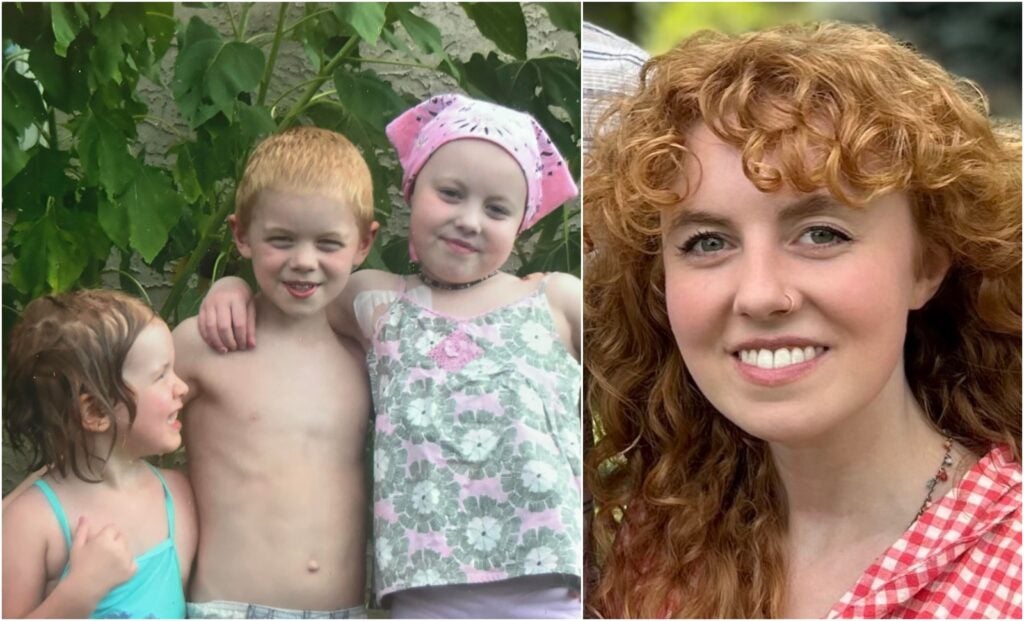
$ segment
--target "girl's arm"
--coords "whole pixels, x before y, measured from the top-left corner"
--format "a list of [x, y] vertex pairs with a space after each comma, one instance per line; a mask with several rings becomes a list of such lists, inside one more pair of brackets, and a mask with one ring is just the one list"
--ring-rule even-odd
[[582, 283], [578, 278], [570, 274], [562, 273], [552, 273], [548, 276], [547, 291], [549, 303], [553, 313], [563, 317], [570, 329], [571, 351], [576, 359], [580, 360], [581, 347], [582, 307]]
[[[215, 282], [203, 300], [197, 321], [200, 335], [207, 345], [221, 353], [255, 347], [255, 316], [252, 291], [244, 280], [236, 277], [225, 277]], [[365, 347], [369, 343], [360, 329], [353, 310], [353, 301], [360, 292], [376, 288], [394, 287], [392, 281], [400, 277], [378, 270], [362, 270], [352, 274], [343, 291], [327, 305], [327, 317], [332, 328], [337, 334], [355, 339]]]
[[48, 578], [47, 556], [53, 543], [48, 540], [46, 528], [55, 526], [53, 519], [43, 519], [43, 513], [51, 511], [41, 493], [25, 493], [3, 510], [3, 559], [2, 609], [3, 617], [64, 618], [87, 618], [106, 594], [114, 587], [130, 579], [137, 569], [122, 534], [114, 526], [107, 526], [94, 533], [85, 518], [80, 518], [72, 538], [69, 574], [44, 598]]
[[253, 293], [248, 284], [241, 278], [230, 276], [215, 281], [203, 299], [198, 317], [198, 329], [203, 340], [212, 348], [223, 353], [230, 351], [249, 349], [255, 346], [255, 313], [252, 303]]

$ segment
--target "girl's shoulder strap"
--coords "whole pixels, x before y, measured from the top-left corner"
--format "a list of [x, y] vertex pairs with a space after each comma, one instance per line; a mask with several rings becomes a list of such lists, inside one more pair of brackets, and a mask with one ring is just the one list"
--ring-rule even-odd
[[38, 487], [44, 495], [51, 507], [57, 519], [69, 551], [71, 550], [72, 542], [70, 527], [66, 514], [53, 489], [46, 481], [39, 479], [34, 482], [34, 486]]
[[551, 275], [551, 273], [546, 273], [540, 280], [536, 290], [537, 294], [541, 295], [545, 294]]
[[159, 468], [147, 462], [146, 463], [157, 477], [160, 482], [163, 489], [165, 502], [165, 507], [169, 532], [168, 536], [173, 540], [175, 532], [175, 514], [174, 510], [173, 497], [164, 477]]

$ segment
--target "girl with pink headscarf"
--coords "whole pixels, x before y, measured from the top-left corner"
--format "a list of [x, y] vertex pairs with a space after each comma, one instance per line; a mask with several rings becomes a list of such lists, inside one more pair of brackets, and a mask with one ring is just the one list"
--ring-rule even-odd
[[[540, 125], [527, 114], [457, 94], [434, 96], [397, 117], [386, 129], [403, 167], [403, 194], [411, 209], [409, 232], [410, 253], [420, 272], [407, 277], [369, 269], [353, 274], [344, 292], [331, 305], [328, 316], [335, 331], [359, 340], [364, 346], [374, 399], [374, 543], [376, 596], [397, 617], [480, 618], [579, 618], [582, 539], [579, 394], [581, 389], [580, 356], [581, 287], [577, 277], [556, 272], [528, 282], [501, 271], [512, 253], [517, 236], [578, 192], [566, 163]], [[223, 292], [215, 303], [218, 308], [245, 306]]]

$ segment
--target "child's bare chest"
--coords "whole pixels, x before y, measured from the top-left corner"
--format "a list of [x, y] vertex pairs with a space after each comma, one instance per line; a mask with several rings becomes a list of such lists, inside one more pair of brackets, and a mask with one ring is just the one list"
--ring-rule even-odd
[[255, 350], [218, 356], [202, 375], [202, 386], [194, 407], [195, 420], [186, 422], [202, 425], [205, 432], [195, 439], [214, 441], [218, 438], [232, 438], [234, 442], [251, 443], [252, 450], [270, 450], [296, 443], [343, 442], [350, 436], [361, 440], [370, 408], [369, 386], [364, 363], [356, 353], [335, 343], [285, 343], [261, 341]]

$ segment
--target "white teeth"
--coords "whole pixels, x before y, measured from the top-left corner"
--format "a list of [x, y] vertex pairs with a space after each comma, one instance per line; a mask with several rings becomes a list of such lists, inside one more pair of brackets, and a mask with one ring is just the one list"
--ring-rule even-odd
[[824, 352], [825, 348], [820, 346], [816, 347], [810, 346], [802, 348], [781, 348], [773, 351], [765, 349], [755, 350], [741, 350], [738, 355], [743, 363], [765, 369], [778, 369], [805, 362], [813, 359]]

